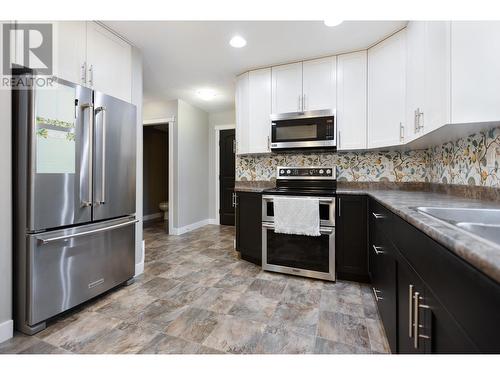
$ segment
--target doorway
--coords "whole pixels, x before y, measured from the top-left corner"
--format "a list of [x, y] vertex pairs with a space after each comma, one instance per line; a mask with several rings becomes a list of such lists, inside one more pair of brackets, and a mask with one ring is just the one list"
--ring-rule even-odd
[[168, 150], [168, 123], [158, 123], [160, 124], [143, 125], [143, 219], [145, 227], [154, 225], [163, 227], [168, 234], [168, 206], [169, 208], [168, 193], [169, 183], [168, 162], [169, 153]]
[[234, 193], [235, 181], [235, 153], [236, 149], [235, 138], [235, 129], [227, 129], [223, 130], [220, 130], [219, 137], [219, 219], [219, 223], [222, 225], [235, 225], [235, 197]]

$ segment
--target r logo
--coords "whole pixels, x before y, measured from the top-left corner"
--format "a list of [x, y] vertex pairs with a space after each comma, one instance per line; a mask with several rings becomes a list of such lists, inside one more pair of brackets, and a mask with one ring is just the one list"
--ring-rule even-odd
[[12, 65], [16, 65], [30, 68], [36, 70], [37, 75], [53, 75], [53, 55], [52, 48], [53, 37], [52, 24], [48, 23], [22, 23], [20, 24], [3, 24], [3, 44], [4, 48], [3, 55], [3, 75], [11, 75], [10, 70]]

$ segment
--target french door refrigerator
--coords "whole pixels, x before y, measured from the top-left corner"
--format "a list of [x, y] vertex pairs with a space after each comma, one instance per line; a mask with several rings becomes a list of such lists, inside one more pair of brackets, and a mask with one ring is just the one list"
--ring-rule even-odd
[[135, 236], [136, 136], [136, 108], [131, 104], [61, 79], [56, 79], [51, 87], [36, 87], [31, 71], [17, 71], [17, 78], [28, 83], [26, 88], [13, 90], [13, 133], [14, 137], [13, 158], [14, 223], [15, 327], [24, 333], [33, 334], [45, 328], [48, 319], [133, 278], [135, 270]]

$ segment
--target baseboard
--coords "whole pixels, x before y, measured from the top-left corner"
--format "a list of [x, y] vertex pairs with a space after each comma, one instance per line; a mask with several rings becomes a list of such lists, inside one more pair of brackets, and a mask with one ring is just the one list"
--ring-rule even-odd
[[144, 272], [145, 251], [145, 240], [142, 240], [141, 245], [141, 262], [135, 264], [135, 273], [134, 277], [138, 276]]
[[157, 213], [146, 215], [143, 216], [143, 221], [147, 221], [163, 217], [163, 215], [160, 211], [160, 213]]
[[169, 233], [169, 234], [176, 235], [180, 235], [194, 230], [202, 227], [206, 225], [211, 224], [211, 219], [206, 219], [195, 223], [178, 228], [173, 228], [173, 233]]
[[208, 224], [215, 225], [219, 225], [219, 223], [217, 219], [213, 218], [209, 219], [208, 220]]
[[5, 341], [13, 337], [13, 320], [9, 320], [2, 323], [0, 323], [0, 343]]

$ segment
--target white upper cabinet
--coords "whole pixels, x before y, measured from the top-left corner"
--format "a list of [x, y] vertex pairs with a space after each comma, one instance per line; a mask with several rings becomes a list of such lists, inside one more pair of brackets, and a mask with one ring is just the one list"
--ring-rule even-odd
[[270, 138], [271, 122], [270, 118], [271, 112], [271, 68], [266, 68], [248, 72], [249, 102], [249, 153], [263, 153], [270, 152]]
[[499, 67], [500, 55], [500, 21], [453, 21], [451, 27], [451, 47], [452, 81], [451, 85], [452, 107], [451, 119], [453, 123], [487, 122], [500, 120], [500, 97], [499, 93], [500, 83], [500, 71]]
[[405, 92], [406, 70], [406, 30], [402, 30], [368, 50], [368, 148], [389, 146], [401, 143], [404, 139], [403, 126], [405, 115]]
[[236, 154], [246, 154], [250, 152], [250, 135], [249, 112], [249, 73], [247, 72], [237, 77], [235, 97], [236, 121]]
[[53, 23], [53, 28], [55, 45], [54, 46], [55, 52], [54, 71], [55, 75], [63, 79], [82, 85], [86, 85], [86, 22], [76, 21], [59, 21]]
[[302, 111], [302, 62], [272, 67], [272, 113], [274, 114], [294, 112], [298, 112]]
[[303, 111], [334, 109], [336, 106], [336, 56], [306, 61], [303, 62]]
[[418, 133], [417, 114], [422, 111], [424, 96], [424, 81], [425, 77], [424, 73], [425, 55], [425, 29], [426, 31], [425, 21], [410, 21], [407, 27], [407, 60], [406, 93], [406, 116], [404, 136], [406, 143], [416, 138]]
[[90, 87], [110, 95], [129, 102], [131, 101], [131, 46], [125, 41], [103, 27], [93, 22], [87, 22], [87, 70], [88, 74], [87, 81]]
[[367, 118], [367, 51], [362, 51], [337, 56], [337, 127], [338, 131], [337, 146], [338, 150], [363, 149], [367, 147]]
[[450, 23], [443, 21], [410, 21], [407, 28], [407, 73], [405, 142], [413, 140], [450, 122]]

